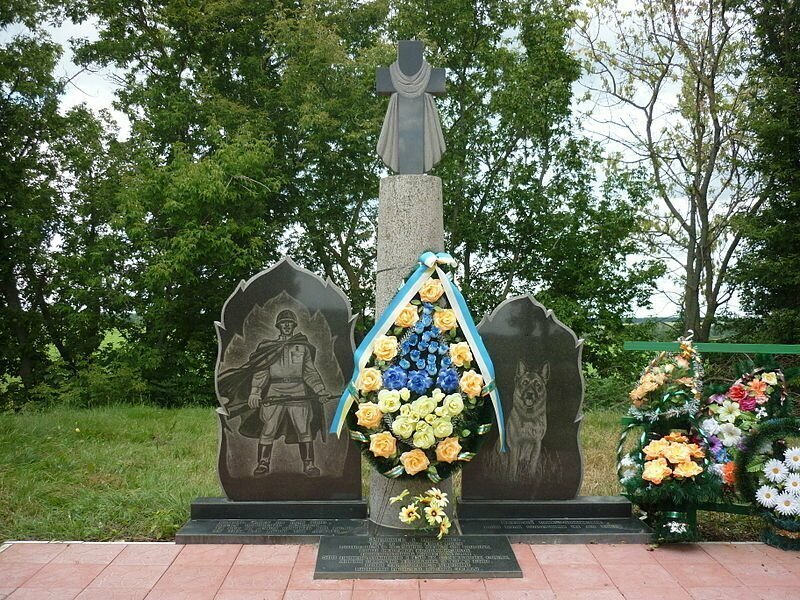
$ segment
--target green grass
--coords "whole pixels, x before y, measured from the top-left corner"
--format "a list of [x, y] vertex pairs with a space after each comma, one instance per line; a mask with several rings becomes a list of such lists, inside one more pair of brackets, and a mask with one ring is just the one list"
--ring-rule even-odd
[[[90, 410], [62, 409], [42, 413], [0, 414], [0, 539], [169, 540], [188, 518], [189, 503], [198, 496], [222, 495], [216, 475], [217, 422], [213, 408], [160, 409], [151, 407], [122, 406]], [[620, 412], [597, 411], [587, 413], [582, 431], [585, 472], [581, 495], [613, 495], [619, 493], [614, 467]], [[757, 519], [701, 512], [701, 531], [706, 539], [756, 539], [759, 527]]]

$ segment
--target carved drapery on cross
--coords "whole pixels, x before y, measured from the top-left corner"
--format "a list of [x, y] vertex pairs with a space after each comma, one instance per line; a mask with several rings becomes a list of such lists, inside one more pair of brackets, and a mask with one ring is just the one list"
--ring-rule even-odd
[[437, 109], [432, 94], [440, 95], [444, 93], [444, 69], [435, 69], [422, 58], [422, 41], [400, 41], [397, 61], [388, 68], [378, 69], [377, 92], [391, 96], [377, 146], [378, 155], [389, 168], [401, 174], [422, 174], [433, 168], [439, 161], [446, 148]]

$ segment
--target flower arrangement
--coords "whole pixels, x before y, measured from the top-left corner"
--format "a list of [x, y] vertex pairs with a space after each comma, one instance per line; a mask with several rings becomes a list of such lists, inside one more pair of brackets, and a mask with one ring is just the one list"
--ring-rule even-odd
[[743, 496], [756, 503], [768, 525], [763, 538], [766, 543], [780, 548], [800, 550], [800, 419], [790, 418], [778, 418], [762, 423], [753, 429], [737, 463], [737, 484]]
[[702, 363], [698, 354], [688, 339], [680, 339], [680, 350], [677, 354], [661, 352], [649, 364], [640, 378], [637, 385], [629, 394], [632, 403], [627, 416], [641, 423], [653, 422], [661, 418], [672, 418], [684, 415], [694, 415], [698, 410], [702, 387]]
[[785, 379], [781, 370], [759, 368], [746, 373], [727, 388], [712, 388], [704, 407], [705, 418], [700, 425], [708, 440], [709, 450], [718, 471], [725, 484], [731, 489], [735, 483], [735, 462], [740, 454], [747, 435], [757, 424], [768, 419], [780, 416], [785, 407], [786, 401]]
[[369, 359], [359, 373], [354, 385], [357, 396], [347, 416], [351, 437], [362, 444], [362, 452], [383, 475], [394, 478], [426, 478], [436, 484], [474, 457], [482, 439], [491, 426], [492, 408], [488, 398], [488, 383], [475, 360], [475, 350], [467, 341], [455, 311], [450, 306], [441, 280], [435, 273], [421, 285], [408, 304], [402, 307], [388, 329], [374, 339]]
[[[436, 488], [431, 488], [420, 495], [413, 497], [411, 502], [400, 509], [399, 516], [400, 521], [407, 524], [412, 524], [423, 530], [437, 532], [437, 539], [441, 540], [443, 536], [448, 534], [451, 527], [451, 522], [445, 511], [449, 501], [447, 494]], [[390, 504], [400, 502], [410, 494], [406, 488], [401, 494], [390, 499]]]

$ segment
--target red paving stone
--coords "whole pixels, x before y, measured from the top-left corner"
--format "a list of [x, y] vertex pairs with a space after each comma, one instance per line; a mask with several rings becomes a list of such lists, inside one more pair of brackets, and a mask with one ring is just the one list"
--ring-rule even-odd
[[650, 600], [664, 594], [672, 600], [800, 600], [800, 552], [784, 552], [759, 544], [716, 544], [678, 545], [653, 549], [645, 545], [513, 545], [524, 577], [505, 579], [322, 580], [313, 578], [317, 550], [315, 546], [176, 545], [167, 543], [19, 543], [0, 546], [0, 600], [421, 600]]

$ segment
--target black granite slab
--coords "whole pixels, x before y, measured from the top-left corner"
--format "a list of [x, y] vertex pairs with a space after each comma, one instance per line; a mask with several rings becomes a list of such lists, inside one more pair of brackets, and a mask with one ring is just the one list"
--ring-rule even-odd
[[481, 321], [478, 330], [495, 366], [496, 382], [503, 406], [509, 451], [500, 453], [497, 427], [488, 432], [484, 448], [462, 471], [462, 498], [473, 500], [557, 500], [574, 498], [580, 488], [583, 470], [579, 436], [584, 385], [581, 367], [582, 341], [549, 310], [528, 295], [507, 299]]
[[632, 516], [632, 506], [629, 500], [622, 496], [580, 496], [571, 500], [542, 500], [526, 501], [504, 500], [481, 500], [459, 499], [457, 513], [461, 519], [525, 518], [567, 518], [571, 517], [582, 518], [624, 518]]
[[506, 536], [511, 543], [553, 544], [559, 543], [650, 543], [654, 541], [652, 529], [635, 517], [610, 519], [572, 518], [556, 519], [518, 518], [496, 519], [460, 519], [459, 524], [464, 535], [493, 537], [500, 535]]
[[365, 499], [357, 500], [295, 501], [233, 501], [226, 498], [212, 497], [199, 497], [191, 504], [191, 519], [367, 519], [367, 503]]
[[439, 540], [432, 536], [396, 536], [363, 537], [349, 536], [325, 537], [321, 538], [314, 579], [380, 579], [429, 578], [503, 578], [522, 577], [522, 572], [507, 538], [503, 536], [462, 536], [452, 535]]
[[368, 521], [364, 519], [192, 519], [176, 535], [175, 543], [180, 544], [280, 544], [317, 543], [322, 536], [368, 536]]

